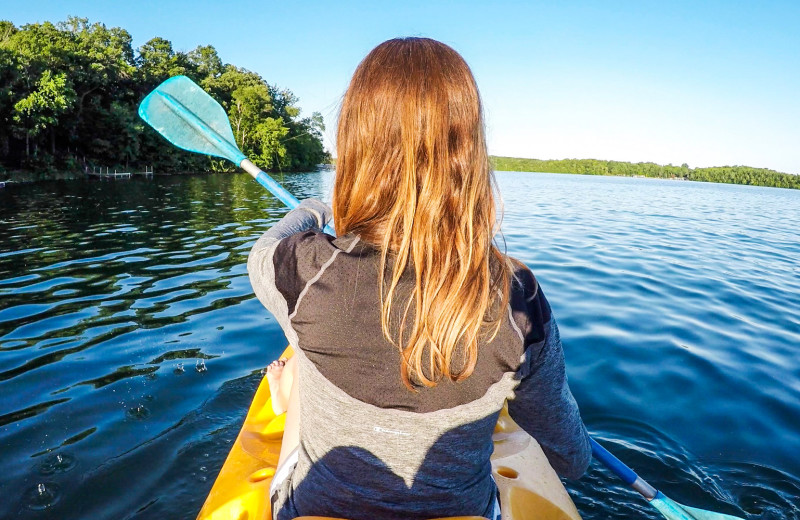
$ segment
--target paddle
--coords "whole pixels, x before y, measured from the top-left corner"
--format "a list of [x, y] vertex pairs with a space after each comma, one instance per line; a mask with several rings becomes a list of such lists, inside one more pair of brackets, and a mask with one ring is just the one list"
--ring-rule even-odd
[[639, 493], [668, 520], [743, 520], [742, 518], [686, 506], [675, 502], [656, 489], [636, 474], [633, 470], [623, 463], [593, 439], [590, 439], [593, 456], [635, 490]]
[[[180, 148], [197, 153], [228, 159], [249, 173], [258, 182], [291, 209], [296, 207], [299, 203], [298, 199], [249, 160], [237, 147], [227, 114], [218, 102], [186, 76], [176, 76], [166, 80], [144, 98], [139, 107], [138, 112], [140, 117], [170, 142]], [[330, 224], [325, 227], [326, 233], [335, 234]]]
[[[207, 93], [185, 76], [175, 76], [165, 81], [146, 97], [139, 106], [139, 116], [172, 143], [183, 149], [230, 160], [252, 175], [255, 179], [290, 208], [296, 207], [300, 201], [250, 161], [237, 147], [228, 118], [223, 108]], [[591, 438], [593, 456], [640, 493], [669, 520], [744, 520], [740, 518], [681, 505], [669, 499], [649, 484]], [[334, 234], [330, 226], [326, 226], [325, 231]]]

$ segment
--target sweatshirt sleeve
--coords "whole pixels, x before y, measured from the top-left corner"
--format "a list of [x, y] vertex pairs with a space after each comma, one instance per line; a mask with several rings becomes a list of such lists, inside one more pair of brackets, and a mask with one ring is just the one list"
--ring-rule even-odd
[[298, 248], [308, 250], [308, 242], [314, 242], [316, 237], [328, 237], [320, 232], [330, 220], [331, 210], [327, 205], [316, 199], [305, 199], [258, 239], [251, 250], [248, 258], [247, 267], [251, 284], [258, 299], [274, 316], [285, 332], [290, 342], [295, 341], [289, 322], [289, 316], [293, 309], [296, 298], [302, 288], [302, 276], [297, 272], [296, 257]]
[[538, 312], [534, 313], [543, 323], [539, 329], [545, 335], [543, 340], [527, 345], [524, 359], [517, 374], [520, 379], [513, 398], [508, 401], [508, 411], [515, 422], [539, 442], [551, 465], [559, 475], [571, 479], [578, 479], [585, 473], [591, 460], [591, 450], [588, 433], [582, 421], [577, 404], [568, 386], [564, 355], [557, 324], [543, 295], [538, 291], [531, 300], [537, 300]]

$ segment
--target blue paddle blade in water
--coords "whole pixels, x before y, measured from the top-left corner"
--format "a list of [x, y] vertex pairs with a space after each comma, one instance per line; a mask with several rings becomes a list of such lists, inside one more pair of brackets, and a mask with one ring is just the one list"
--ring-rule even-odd
[[649, 503], [654, 507], [666, 518], [670, 520], [743, 520], [742, 518], [730, 515], [694, 508], [677, 503], [660, 493]]
[[238, 148], [226, 113], [222, 106], [207, 93], [186, 76], [175, 76], [165, 81], [154, 90], [141, 102], [138, 112], [141, 118], [173, 144], [185, 150], [232, 160], [238, 166], [246, 157]]
[[641, 478], [630, 468], [595, 440], [590, 438], [593, 456], [626, 483], [647, 499], [651, 506], [655, 508], [668, 520], [745, 520], [739, 517], [686, 506], [675, 502], [653, 487]]

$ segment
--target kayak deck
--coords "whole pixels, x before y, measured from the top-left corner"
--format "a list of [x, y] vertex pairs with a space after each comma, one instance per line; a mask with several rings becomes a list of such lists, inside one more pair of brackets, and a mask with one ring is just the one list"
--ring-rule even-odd
[[[198, 520], [271, 520], [269, 489], [278, 462], [285, 423], [285, 414], [277, 416], [273, 413], [268, 383], [265, 376], [257, 390], [241, 430], [198, 516]], [[580, 516], [566, 490], [536, 441], [515, 424], [504, 408], [498, 420], [493, 438], [494, 452], [491, 459], [493, 474], [498, 486], [503, 520], [580, 520]], [[293, 352], [290, 346], [282, 357], [289, 357]], [[301, 517], [306, 520], [321, 519], [324, 517]], [[465, 520], [479, 517], [452, 517]]]

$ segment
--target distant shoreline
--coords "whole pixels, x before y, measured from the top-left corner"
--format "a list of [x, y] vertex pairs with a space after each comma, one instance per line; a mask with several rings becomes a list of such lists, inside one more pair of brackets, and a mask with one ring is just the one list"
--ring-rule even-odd
[[543, 160], [537, 159], [491, 156], [492, 167], [499, 171], [564, 173], [590, 175], [644, 177], [735, 184], [796, 189], [800, 189], [800, 175], [789, 174], [768, 169], [743, 166], [731, 166], [700, 168], [689, 168], [687, 164], [679, 166], [657, 164], [650, 162], [631, 163], [631, 162], [583, 159]]
[[[491, 156], [490, 160], [495, 171], [523, 172], [562, 173], [568, 174], [655, 178], [784, 188], [793, 189], [800, 189], [800, 175], [789, 174], [767, 169], [742, 166], [734, 166], [699, 168], [690, 168], [685, 164], [680, 166], [664, 165], [648, 162], [633, 163], [629, 162], [586, 159], [545, 160], [496, 156]], [[38, 172], [23, 170], [0, 172], [0, 182], [21, 183], [55, 180], [75, 180], [89, 177], [83, 172], [75, 171], [50, 171], [44, 178]], [[190, 172], [156, 172], [155, 176], [170, 175], [188, 175], [214, 173], [218, 172], [197, 170]], [[335, 168], [335, 159], [332, 159], [330, 165]]]

